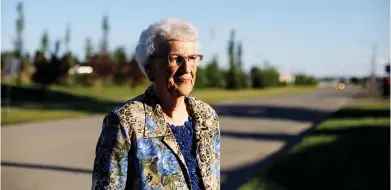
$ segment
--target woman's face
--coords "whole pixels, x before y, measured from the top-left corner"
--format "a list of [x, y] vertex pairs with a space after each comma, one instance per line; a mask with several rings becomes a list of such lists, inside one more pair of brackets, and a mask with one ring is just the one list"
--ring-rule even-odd
[[198, 52], [198, 43], [185, 41], [169, 41], [165, 47], [166, 51], [160, 54], [152, 56], [150, 68], [146, 68], [147, 72], [152, 75], [154, 80], [155, 86], [158, 90], [162, 90], [163, 92], [167, 92], [174, 96], [188, 96], [191, 92], [194, 86], [196, 77], [197, 66], [199, 61], [202, 57]]

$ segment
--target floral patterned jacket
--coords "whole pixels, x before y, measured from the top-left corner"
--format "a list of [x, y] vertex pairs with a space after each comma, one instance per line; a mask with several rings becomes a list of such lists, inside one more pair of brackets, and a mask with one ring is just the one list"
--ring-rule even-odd
[[[145, 190], [154, 189], [161, 189], [184, 190], [191, 189], [187, 167], [183, 156], [171, 130], [167, 125], [159, 102], [154, 93], [152, 84], [145, 93], [133, 99], [106, 115], [103, 122], [102, 131], [98, 140], [96, 148], [96, 153], [93, 170], [92, 185], [92, 189], [110, 190], [135, 189], [141, 189]], [[220, 134], [218, 117], [215, 111], [207, 104], [192, 97], [186, 97], [186, 103], [195, 122], [194, 125], [197, 150], [197, 159], [200, 170], [202, 180], [206, 190], [220, 190]]]

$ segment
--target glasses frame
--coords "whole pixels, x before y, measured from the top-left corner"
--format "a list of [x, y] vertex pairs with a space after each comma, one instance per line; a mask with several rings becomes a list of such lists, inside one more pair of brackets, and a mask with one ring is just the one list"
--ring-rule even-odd
[[[167, 63], [169, 64], [173, 62], [174, 60], [176, 64], [175, 67], [181, 67], [186, 61], [189, 62], [189, 60], [190, 56], [196, 56], [200, 59], [197, 61], [196, 62], [194, 66], [198, 66], [198, 62], [203, 60], [203, 55], [201, 54], [195, 54], [191, 55], [185, 56], [178, 54], [170, 54], [166, 56], [158, 55], [151, 55], [150, 58], [167, 58]], [[182, 59], [185, 61], [180, 62], [176, 61], [181, 57], [185, 59]], [[177, 58], [173, 60], [170, 59], [170, 56], [177, 56]]]

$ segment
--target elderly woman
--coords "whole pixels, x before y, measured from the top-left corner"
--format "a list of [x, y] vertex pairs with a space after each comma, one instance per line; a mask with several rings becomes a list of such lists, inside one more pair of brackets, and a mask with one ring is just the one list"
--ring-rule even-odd
[[202, 189], [213, 190], [220, 189], [220, 134], [218, 117], [216, 113], [208, 104], [189, 96], [194, 86], [198, 62], [203, 58], [199, 51], [199, 37], [197, 29], [188, 22], [179, 19], [169, 18], [151, 25], [141, 33], [136, 49], [136, 58], [142, 71], [147, 75], [152, 84], [142, 95], [137, 96], [108, 114], [104, 118], [102, 130], [96, 148], [96, 156], [94, 164], [92, 188], [97, 189], [195, 189]]

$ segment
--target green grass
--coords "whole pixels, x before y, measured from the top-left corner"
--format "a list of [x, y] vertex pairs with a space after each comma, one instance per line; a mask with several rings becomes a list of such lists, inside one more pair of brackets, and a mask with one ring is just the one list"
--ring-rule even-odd
[[136, 96], [144, 92], [148, 85], [144, 85], [140, 86], [135, 89], [132, 89], [127, 86], [119, 87], [120, 86], [110, 85], [109, 86], [101, 87], [96, 87], [88, 88], [81, 86], [74, 86], [70, 87], [60, 86], [51, 86], [51, 90], [58, 92], [62, 92], [73, 95], [89, 97], [100, 100], [125, 100], [132, 97]]
[[389, 101], [382, 101], [371, 103], [362, 103], [358, 102], [337, 112], [332, 116], [317, 126], [315, 131], [301, 140], [287, 155], [273, 165], [266, 171], [250, 179], [247, 184], [243, 185], [240, 190], [271, 190], [312, 189], [323, 190], [353, 189], [357, 190], [372, 189], [389, 189], [390, 147], [389, 141], [390, 139], [390, 112]]
[[[144, 92], [147, 86], [145, 85], [132, 90], [128, 87], [108, 86], [101, 88], [87, 88], [80, 86], [67, 87], [57, 86], [52, 86], [51, 89], [54, 92], [60, 92], [71, 95], [93, 98], [97, 102], [90, 104], [79, 104], [75, 105], [71, 103], [63, 103], [56, 106], [37, 103], [45, 108], [20, 108], [7, 111], [3, 108], [1, 122], [2, 126], [6, 126], [10, 124], [30, 122], [35, 122], [56, 119], [79, 117], [99, 114], [103, 114], [113, 109], [118, 105], [122, 103], [126, 100], [136, 96]], [[220, 89], [195, 89], [192, 95], [210, 104], [216, 103], [220, 101], [233, 100], [240, 100], [274, 96], [279, 95], [290, 94], [313, 91], [317, 87], [283, 87], [281, 88], [274, 88], [259, 90], [250, 89], [246, 90], [232, 91]]]
[[[191, 95], [209, 103], [214, 103], [225, 100], [247, 99], [285, 94], [289, 94], [310, 91], [316, 89], [316, 87], [310, 86], [296, 87], [298, 86], [289, 86], [287, 87], [279, 87], [260, 90], [250, 89], [242, 90], [238, 90], [210, 89], [195, 89]], [[80, 86], [69, 87], [55, 86], [50, 88], [55, 91], [63, 92], [74, 95], [85, 96], [102, 100], [124, 100], [129, 99], [140, 94], [144, 92], [148, 86], [147, 84], [137, 88], [133, 90], [126, 86], [122, 87], [114, 86], [107, 86], [103, 88], [87, 88]]]
[[9, 124], [14, 124], [23, 123], [30, 122], [28, 123], [43, 121], [59, 119], [70, 118], [80, 117], [90, 115], [87, 113], [74, 110], [53, 110], [31, 109], [24, 109], [6, 110], [3, 108], [1, 112], [1, 122], [2, 126], [6, 126]]
[[223, 101], [238, 100], [242, 100], [258, 98], [267, 97], [271, 97], [281, 95], [309, 92], [318, 89], [315, 87], [298, 87], [292, 86], [290, 87], [279, 87], [260, 90], [252, 89], [233, 91], [229, 90], [217, 89], [195, 89], [192, 95], [199, 99], [211, 104], [216, 103]]

